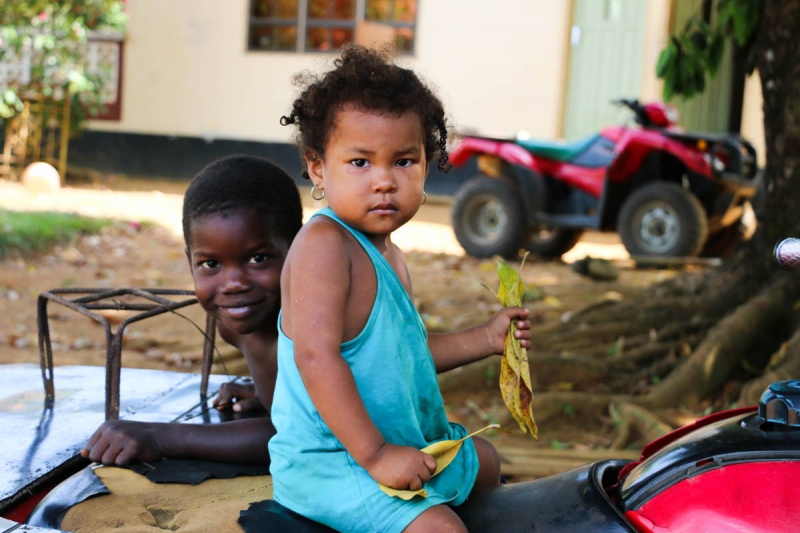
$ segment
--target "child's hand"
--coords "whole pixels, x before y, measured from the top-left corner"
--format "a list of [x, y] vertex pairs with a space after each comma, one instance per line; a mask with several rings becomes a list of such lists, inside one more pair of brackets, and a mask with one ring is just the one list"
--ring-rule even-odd
[[528, 320], [529, 310], [519, 307], [507, 307], [498, 311], [485, 325], [488, 335], [491, 353], [496, 354], [503, 354], [504, 348], [504, 342], [512, 321], [514, 321], [517, 328], [515, 336], [520, 342], [521, 346], [527, 349], [531, 347], [530, 336], [531, 322]]
[[151, 430], [152, 425], [142, 422], [119, 420], [105, 422], [95, 431], [84, 448], [80, 453], [85, 458], [110, 466], [121, 466], [136, 461], [148, 462], [161, 459], [162, 453]]
[[423, 484], [430, 480], [433, 473], [436, 469], [436, 461], [433, 456], [411, 447], [401, 446], [385, 443], [378, 453], [377, 458], [371, 467], [367, 469], [370, 476], [378, 482], [388, 487], [403, 490], [418, 490], [422, 488]]
[[218, 395], [213, 402], [214, 407], [219, 410], [230, 409], [236, 412], [243, 412], [265, 410], [260, 400], [256, 395], [254, 384], [244, 384], [228, 382], [222, 384]]

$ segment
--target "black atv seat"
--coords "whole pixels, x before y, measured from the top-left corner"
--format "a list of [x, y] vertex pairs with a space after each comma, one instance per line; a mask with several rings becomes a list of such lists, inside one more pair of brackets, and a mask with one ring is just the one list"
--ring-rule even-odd
[[[582, 466], [564, 473], [533, 481], [504, 485], [492, 489], [478, 490], [462, 505], [454, 509], [471, 533], [488, 533], [541, 532], [551, 533], [585, 531], [596, 533], [632, 533], [636, 532], [605, 493], [603, 486], [616, 481], [618, 473], [628, 460], [608, 460]], [[335, 530], [303, 517], [272, 500], [253, 503], [246, 511], [240, 512], [239, 523], [246, 533], [292, 532], [297, 533], [329, 533]]]

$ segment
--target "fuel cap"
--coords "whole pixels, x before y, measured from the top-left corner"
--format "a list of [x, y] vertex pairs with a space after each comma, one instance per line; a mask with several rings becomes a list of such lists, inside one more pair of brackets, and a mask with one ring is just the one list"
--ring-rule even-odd
[[759, 402], [758, 411], [759, 417], [765, 422], [771, 422], [792, 427], [800, 427], [800, 380], [788, 380], [772, 383], [765, 391], [762, 395]]

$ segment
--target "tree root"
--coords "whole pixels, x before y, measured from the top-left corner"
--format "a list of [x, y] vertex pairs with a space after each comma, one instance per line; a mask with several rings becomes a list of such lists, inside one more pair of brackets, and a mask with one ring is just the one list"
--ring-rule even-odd
[[739, 367], [744, 356], [765, 332], [773, 331], [787, 315], [798, 293], [798, 287], [784, 277], [771, 284], [719, 322], [708, 334], [691, 356], [650, 391], [647, 396], [636, 401], [641, 405], [653, 408], [695, 403], [705, 398], [723, 386]]
[[613, 369], [635, 369], [644, 363], [648, 363], [656, 359], [662, 358], [672, 353], [677, 353], [686, 349], [686, 347], [692, 348], [698, 344], [703, 336], [699, 334], [685, 336], [677, 340], [662, 342], [653, 342], [632, 350], [627, 351], [622, 355], [615, 358], [609, 359], [609, 366]]
[[618, 429], [618, 434], [610, 446], [614, 449], [623, 449], [635, 435], [649, 442], [671, 431], [673, 428], [647, 409], [634, 403], [626, 396], [577, 392], [548, 392], [534, 395], [533, 410], [536, 421], [540, 425], [559, 418], [577, 415], [603, 418], [608, 412]]
[[611, 458], [618, 459], [625, 459], [633, 461], [639, 459], [639, 453], [627, 450], [557, 450], [529, 447], [507, 446], [499, 443], [497, 450], [501, 460], [501, 471], [506, 476], [544, 477], [554, 475], [580, 466], [589, 463]]
[[593, 415], [598, 417], [603, 416], [610, 402], [620, 402], [627, 401], [628, 397], [605, 394], [599, 394], [580, 392], [546, 392], [535, 394], [532, 404], [534, 416], [538, 424], [543, 424], [550, 420], [561, 417], [569, 416], [569, 413], [577, 413]]
[[770, 384], [778, 381], [796, 379], [800, 376], [800, 329], [798, 329], [789, 340], [783, 343], [778, 351], [774, 353], [764, 373], [744, 384], [740, 393], [738, 402], [741, 406], [757, 404], [760, 397]]
[[609, 447], [611, 449], [624, 449], [631, 440], [632, 434], [632, 423], [619, 415], [618, 417], [612, 414], [612, 418], [614, 421], [617, 428], [617, 435]]
[[617, 408], [620, 415], [631, 422], [640, 434], [643, 437], [649, 442], [667, 434], [673, 430], [673, 427], [665, 423], [656, 415], [650, 411], [629, 401], [618, 404]]
[[613, 402], [607, 406], [612, 419], [619, 429], [618, 434], [611, 447], [618, 449], [624, 448], [635, 434], [639, 436], [648, 442], [652, 441], [670, 432], [673, 428], [659, 419], [656, 415], [644, 408], [629, 402], [621, 402], [617, 403]]

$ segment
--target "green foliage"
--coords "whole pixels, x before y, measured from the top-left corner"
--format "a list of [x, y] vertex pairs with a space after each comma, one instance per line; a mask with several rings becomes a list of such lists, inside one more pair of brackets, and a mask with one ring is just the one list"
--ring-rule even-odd
[[720, 3], [718, 10], [718, 25], [725, 34], [733, 36], [740, 47], [746, 46], [757, 27], [760, 16], [760, 0], [725, 0]]
[[23, 255], [43, 251], [55, 245], [69, 242], [78, 235], [96, 233], [113, 222], [107, 219], [88, 218], [66, 213], [38, 212], [20, 212], [0, 210], [0, 260], [14, 253]]
[[86, 43], [89, 31], [123, 33], [126, 21], [123, 0], [5, 0], [0, 3], [0, 61], [13, 63], [20, 61], [23, 56], [31, 58], [30, 79], [11, 79], [6, 86], [0, 88], [0, 118], [8, 118], [22, 110], [22, 99], [31, 96], [55, 97], [61, 94], [80, 95], [83, 103], [96, 107], [103, 84], [103, 76], [85, 71], [81, 56], [81, 45]]
[[681, 32], [672, 36], [661, 52], [656, 67], [656, 75], [664, 80], [663, 91], [663, 98], [668, 101], [675, 95], [681, 95], [688, 98], [703, 91], [706, 85], [706, 75], [713, 78], [722, 62], [726, 39], [733, 38], [740, 47], [748, 46], [758, 25], [760, 14], [760, 0], [720, 0], [716, 3], [717, 7], [716, 17], [710, 25], [697, 16], [690, 18]]

